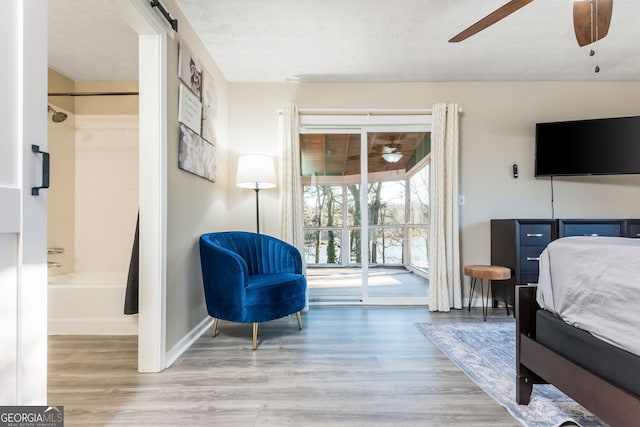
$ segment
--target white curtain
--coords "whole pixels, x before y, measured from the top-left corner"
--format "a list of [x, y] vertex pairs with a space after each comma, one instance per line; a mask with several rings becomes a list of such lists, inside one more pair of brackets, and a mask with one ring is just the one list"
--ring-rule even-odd
[[279, 165], [280, 199], [281, 224], [280, 237], [298, 248], [304, 254], [303, 215], [303, 198], [301, 180], [299, 132], [299, 120], [298, 109], [294, 103], [289, 103], [283, 107], [283, 127], [281, 145], [281, 152]]
[[429, 311], [448, 311], [452, 308], [462, 309], [462, 291], [460, 269], [458, 205], [458, 157], [459, 135], [459, 105], [439, 103], [432, 107], [432, 117], [433, 121], [431, 147], [430, 178], [431, 182], [430, 201], [429, 250], [428, 257], [430, 282], [429, 286], [430, 296]]

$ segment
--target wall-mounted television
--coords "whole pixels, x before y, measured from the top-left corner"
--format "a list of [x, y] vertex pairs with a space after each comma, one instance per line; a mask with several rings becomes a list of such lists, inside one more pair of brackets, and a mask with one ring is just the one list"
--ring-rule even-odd
[[543, 123], [536, 123], [535, 172], [535, 177], [546, 176], [606, 175], [623, 174], [640, 174], [640, 116], [626, 117]]

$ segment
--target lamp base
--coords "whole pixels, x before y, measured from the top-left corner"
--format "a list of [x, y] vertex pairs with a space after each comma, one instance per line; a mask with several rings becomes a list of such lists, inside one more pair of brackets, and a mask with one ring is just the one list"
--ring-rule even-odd
[[259, 219], [259, 193], [260, 189], [259, 188], [255, 188], [254, 190], [256, 194], [256, 222], [257, 234], [260, 234]]

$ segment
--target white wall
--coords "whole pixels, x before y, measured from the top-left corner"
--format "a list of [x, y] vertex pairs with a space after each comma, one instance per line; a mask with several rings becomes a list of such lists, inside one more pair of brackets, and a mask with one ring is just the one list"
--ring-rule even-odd
[[[228, 164], [230, 224], [230, 229], [255, 232], [256, 220], [255, 193], [251, 190], [235, 187], [238, 156], [246, 154], [264, 154], [276, 157], [276, 168], [279, 167], [278, 150], [278, 112], [284, 104], [294, 99], [299, 84], [246, 84], [230, 83], [229, 139], [234, 141], [229, 150]], [[260, 191], [260, 227], [262, 233], [278, 236], [280, 232], [280, 222], [278, 187], [272, 189]]]
[[[228, 94], [227, 83], [217, 66], [206, 50], [173, 0], [166, 0], [162, 3], [180, 23], [180, 30], [167, 44], [167, 136], [167, 230], [166, 273], [167, 283], [166, 306], [166, 349], [169, 354], [178, 354], [185, 345], [184, 339], [197, 333], [197, 329], [208, 316], [205, 305], [198, 245], [199, 236], [204, 233], [225, 230], [229, 228], [229, 213], [227, 205], [228, 177], [228, 152], [230, 143], [227, 134], [228, 108]], [[178, 120], [178, 95], [180, 82], [178, 78], [178, 46], [181, 41], [186, 44], [205, 70], [214, 78], [217, 94], [216, 146], [217, 160], [217, 178], [214, 183], [178, 168], [179, 125]]]
[[[551, 216], [549, 179], [533, 178], [535, 122], [635, 115], [640, 115], [640, 83], [580, 82], [465, 82], [458, 83], [338, 84], [231, 84], [229, 137], [234, 143], [229, 155], [229, 180], [234, 176], [237, 155], [250, 152], [277, 153], [277, 111], [285, 102], [293, 101], [301, 108], [429, 108], [436, 102], [458, 102], [463, 109], [460, 124], [460, 192], [466, 196], [466, 205], [461, 208], [461, 248], [463, 264], [482, 264], [490, 262], [490, 218], [545, 218]], [[640, 175], [570, 178], [555, 178], [555, 217], [640, 217]], [[240, 189], [230, 188], [229, 201], [232, 228], [252, 230], [254, 210], [253, 199]], [[269, 213], [262, 222], [266, 233], [278, 235], [279, 205], [276, 191], [261, 193], [262, 209]], [[520, 178], [514, 179], [511, 175], [513, 161], [519, 164]], [[465, 279], [464, 296], [468, 295], [468, 283]]]

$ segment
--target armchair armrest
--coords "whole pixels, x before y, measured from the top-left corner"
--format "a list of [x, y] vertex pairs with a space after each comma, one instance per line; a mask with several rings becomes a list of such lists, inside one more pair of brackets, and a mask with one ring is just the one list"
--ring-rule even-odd
[[214, 317], [225, 319], [230, 319], [241, 315], [241, 302], [244, 298], [244, 289], [248, 283], [248, 271], [247, 264], [241, 256], [212, 242], [207, 235], [202, 235], [199, 241], [201, 264], [205, 297], [207, 301], [217, 301], [209, 306], [223, 307], [224, 312], [208, 313]]
[[207, 240], [204, 236], [200, 238], [200, 252], [202, 262], [206, 264], [207, 269], [207, 273], [211, 273], [210, 279], [221, 280], [231, 280], [246, 283], [248, 276], [248, 268], [244, 259], [236, 253]]

